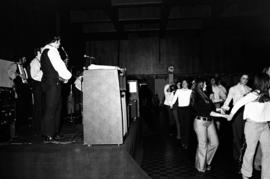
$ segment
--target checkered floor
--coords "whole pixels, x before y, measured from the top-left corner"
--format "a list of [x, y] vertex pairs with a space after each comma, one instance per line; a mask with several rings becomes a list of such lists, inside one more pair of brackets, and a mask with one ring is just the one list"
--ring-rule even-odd
[[[228, 141], [227, 144], [224, 138], [223, 146], [220, 139], [220, 145], [215, 157], [213, 161], [212, 171], [205, 175], [200, 175], [194, 168], [194, 162], [196, 146], [196, 142], [191, 146], [189, 150], [185, 150], [181, 148], [179, 142], [173, 137], [171, 137], [165, 133], [155, 133], [155, 134], [144, 136], [144, 154], [143, 158], [142, 167], [150, 177], [154, 178], [185, 179], [239, 179], [242, 177], [235, 172], [232, 163], [230, 149], [228, 146]], [[259, 179], [261, 174], [255, 171], [252, 179]]]

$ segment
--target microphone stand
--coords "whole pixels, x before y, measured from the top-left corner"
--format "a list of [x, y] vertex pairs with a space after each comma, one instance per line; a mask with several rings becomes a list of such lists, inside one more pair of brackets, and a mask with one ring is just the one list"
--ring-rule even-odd
[[[74, 121], [74, 115], [73, 117], [74, 111], [74, 98], [73, 89], [72, 82], [69, 87], [69, 93], [67, 97], [67, 118], [68, 118], [70, 123], [73, 123]], [[67, 68], [68, 68], [68, 65], [69, 57], [63, 46], [61, 46], [61, 48], [64, 53], [66, 57], [64, 61]], [[70, 67], [70, 71], [72, 74], [72, 67]]]
[[[68, 68], [68, 65], [69, 57], [63, 46], [61, 46], [61, 48], [64, 53], [66, 58], [64, 59], [66, 60], [63, 60], [67, 68]], [[60, 81], [65, 82], [65, 80], [60, 77], [59, 78]]]
[[61, 48], [65, 54], [66, 57], [64, 61], [67, 67], [68, 67], [69, 56], [68, 55], [63, 46], [61, 46]]

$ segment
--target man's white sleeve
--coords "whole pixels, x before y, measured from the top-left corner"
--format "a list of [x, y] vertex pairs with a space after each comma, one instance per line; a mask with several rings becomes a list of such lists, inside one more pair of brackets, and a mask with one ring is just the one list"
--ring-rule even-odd
[[70, 79], [72, 75], [71, 74], [67, 68], [65, 64], [61, 58], [59, 52], [58, 53], [57, 49], [50, 49], [48, 52], [48, 56], [54, 68], [58, 73], [59, 77], [64, 78], [62, 79], [68, 80]]

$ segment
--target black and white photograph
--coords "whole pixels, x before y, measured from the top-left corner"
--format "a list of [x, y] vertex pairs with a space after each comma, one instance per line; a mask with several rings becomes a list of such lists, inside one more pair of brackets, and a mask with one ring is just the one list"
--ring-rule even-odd
[[0, 179], [175, 179], [270, 179], [270, 0], [24, 0], [9, 0], [1, 2], [0, 53]]

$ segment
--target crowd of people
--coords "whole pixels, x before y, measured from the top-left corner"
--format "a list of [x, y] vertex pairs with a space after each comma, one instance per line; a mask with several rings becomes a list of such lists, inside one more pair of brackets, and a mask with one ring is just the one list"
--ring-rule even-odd
[[219, 133], [221, 121], [225, 121], [231, 122], [233, 141], [233, 158], [235, 162], [236, 170], [241, 174], [243, 179], [247, 179], [251, 177], [253, 172], [253, 165], [256, 170], [261, 170], [261, 178], [266, 179], [270, 178], [270, 172], [269, 168], [270, 160], [270, 127], [269, 123], [270, 119], [270, 66], [262, 70], [264, 71], [253, 76], [253, 85], [248, 86], [249, 74], [242, 74], [238, 83], [226, 90], [219, 80], [213, 77], [209, 79], [198, 78], [193, 80], [189, 89], [188, 81], [185, 79], [176, 83], [166, 84], [164, 88], [164, 94], [165, 98], [164, 103], [168, 113], [169, 125], [176, 124], [176, 138], [179, 142], [184, 150], [189, 149], [190, 140], [190, 136], [192, 132], [192, 125], [197, 137], [197, 147], [195, 157], [195, 167], [199, 173], [203, 174], [211, 170], [211, 164], [219, 145]]

